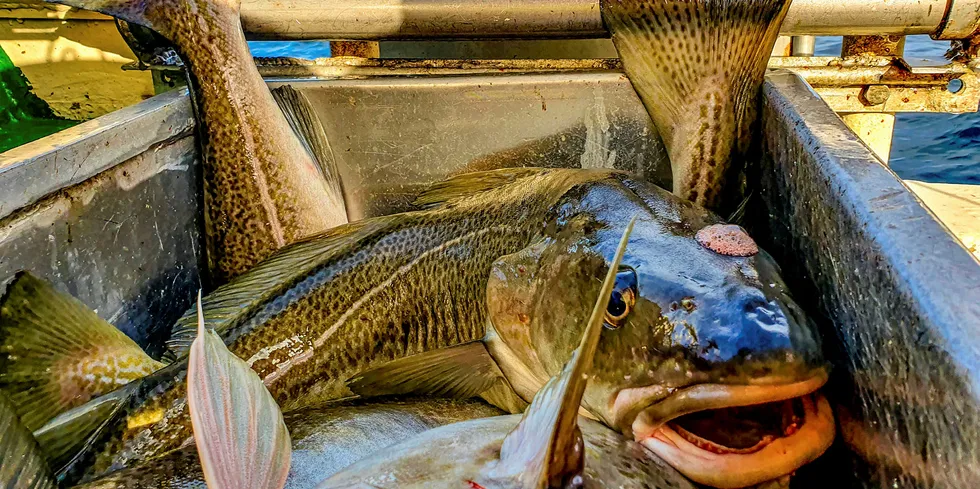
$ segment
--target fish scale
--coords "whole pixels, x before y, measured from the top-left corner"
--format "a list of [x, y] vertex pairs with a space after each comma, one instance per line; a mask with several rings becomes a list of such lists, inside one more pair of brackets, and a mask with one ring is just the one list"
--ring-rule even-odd
[[[330, 165], [318, 162], [294, 131], [255, 66], [242, 31], [239, 16], [239, 1], [187, 0], [65, 0], [57, 2], [85, 9], [101, 11], [129, 22], [150, 28], [172, 41], [189, 69], [200, 128], [204, 178], [205, 236], [212, 277], [220, 284], [244, 272], [283, 246], [347, 222], [344, 200], [336, 180], [340, 176], [329, 173]], [[302, 131], [303, 122], [296, 127]]]
[[[808, 395], [827, 379], [812, 326], [789, 296], [774, 261], [762, 251], [729, 256], [700, 243], [695, 235], [721, 221], [705, 209], [619, 171], [518, 168], [461, 175], [436, 185], [417, 200], [423, 210], [355, 222], [287, 247], [201, 300], [205, 324], [256, 372], [286, 412], [352, 396], [419, 395], [429, 397], [481, 397], [509, 412], [521, 412], [578, 343], [584, 318], [589, 313], [625, 224], [638, 215], [628, 253], [616, 275], [617, 306], [599, 343], [592, 377], [585, 393], [584, 408], [606, 425], [647, 444], [660, 423], [691, 412]], [[50, 401], [51, 386], [65, 381], [65, 352], [85, 351], [115, 328], [44, 282], [24, 272], [12, 282], [0, 306], [0, 389], [13, 392], [41, 422], [57, 415], [34, 433], [65, 481], [87, 480], [114, 469], [129, 467], [182, 446], [192, 438], [186, 399], [184, 347], [197, 324], [197, 313], [188, 314], [175, 325], [171, 344], [177, 361], [112, 392], [86, 392], [96, 399], [63, 413]], [[764, 474], [781, 475], [823, 450], [833, 427], [824, 414], [811, 410], [820, 424], [804, 423], [793, 450], [769, 463], [765, 449], [754, 455]], [[115, 346], [121, 352], [139, 352], [138, 347], [122, 335]], [[69, 332], [79, 348], [62, 350], [57, 340]], [[716, 397], [686, 397], [688, 391], [721, 393]], [[725, 475], [695, 470], [697, 476], [712, 480]], [[809, 446], [798, 441], [812, 436], [822, 443]]]

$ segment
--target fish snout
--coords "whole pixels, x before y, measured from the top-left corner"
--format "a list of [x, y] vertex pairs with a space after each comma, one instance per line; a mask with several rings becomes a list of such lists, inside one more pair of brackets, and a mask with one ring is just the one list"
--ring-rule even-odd
[[[701, 322], [698, 333], [698, 356], [701, 361], [716, 365], [723, 364], [735, 366], [739, 369], [760, 369], [778, 374], [787, 369], [807, 369], [822, 364], [822, 354], [810, 321], [796, 305], [767, 298], [761, 294], [748, 293], [732, 301], [729, 309], [716, 309], [723, 312]], [[751, 375], [762, 375], [762, 371]]]

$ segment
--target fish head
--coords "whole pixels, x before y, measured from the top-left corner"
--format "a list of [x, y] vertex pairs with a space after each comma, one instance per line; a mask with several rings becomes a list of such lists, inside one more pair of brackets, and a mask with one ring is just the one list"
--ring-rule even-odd
[[744, 230], [723, 226], [715, 215], [654, 186], [614, 173], [604, 179], [572, 188], [556, 206], [554, 223], [539, 241], [523, 250], [495, 261], [488, 285], [488, 304], [493, 330], [528, 370], [541, 377], [554, 375], [577, 343], [621, 235], [631, 217], [638, 216], [627, 250], [619, 269], [582, 407], [592, 416], [640, 442], [694, 481], [714, 487], [744, 487], [784, 476], [823, 453], [834, 437], [833, 421], [826, 400], [814, 394], [826, 381], [828, 373], [814, 324], [791, 297], [773, 258], [756, 247]]

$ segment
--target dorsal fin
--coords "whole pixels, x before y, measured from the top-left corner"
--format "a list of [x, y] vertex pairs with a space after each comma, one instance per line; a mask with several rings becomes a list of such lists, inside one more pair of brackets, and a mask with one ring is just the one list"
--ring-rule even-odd
[[542, 175], [555, 170], [540, 168], [504, 168], [504, 169], [466, 173], [458, 175], [432, 185], [417, 198], [414, 204], [421, 207], [430, 207], [448, 202], [480, 192], [497, 188], [504, 185], [510, 184], [527, 177], [537, 175]]
[[487, 475], [493, 479], [505, 479], [516, 482], [522, 489], [539, 489], [566, 488], [577, 477], [581, 477], [584, 461], [584, 446], [578, 426], [578, 413], [595, 353], [603, 326], [604, 314], [609, 302], [623, 255], [636, 218], [634, 217], [627, 226], [606, 276], [578, 348], [574, 352], [560, 375], [551, 379], [537, 394], [517, 427], [507, 435], [501, 448], [500, 460]]
[[341, 199], [326, 204], [346, 211], [346, 203], [342, 200], [343, 192], [341, 178], [334, 154], [325, 130], [311, 103], [303, 93], [289, 85], [284, 85], [270, 91], [282, 110], [288, 123], [297, 135], [300, 141], [316, 162], [321, 174], [330, 190], [327, 195]]
[[[249, 313], [286, 288], [290, 287], [301, 277], [305, 277], [311, 269], [321, 266], [332, 258], [344, 253], [365, 237], [386, 228], [393, 220], [386, 217], [378, 217], [336, 227], [316, 237], [285, 247], [247, 272], [209, 294], [202, 300], [206, 326], [227, 341], [227, 331], [239, 324], [238, 320], [249, 315]], [[183, 356], [197, 336], [198, 323], [196, 309], [191, 309], [182, 316], [173, 327], [171, 338], [167, 342], [168, 349], [178, 357]]]

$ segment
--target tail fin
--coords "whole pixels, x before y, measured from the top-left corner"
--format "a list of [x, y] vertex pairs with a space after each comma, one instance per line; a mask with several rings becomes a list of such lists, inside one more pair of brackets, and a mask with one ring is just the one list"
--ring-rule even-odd
[[491, 478], [518, 481], [522, 489], [540, 489], [554, 487], [570, 487], [569, 481], [582, 473], [584, 462], [584, 449], [581, 434], [577, 424], [579, 410], [602, 329], [604, 313], [608, 305], [622, 258], [636, 218], [634, 217], [625, 230], [614, 258], [600, 290], [599, 296], [585, 329], [579, 346], [559, 376], [552, 378], [537, 394], [518, 425], [504, 440], [500, 453], [500, 463], [488, 474]]
[[12, 406], [4, 397], [0, 394], [0, 456], [3, 460], [0, 464], [0, 487], [11, 489], [55, 489], [57, 486], [38, 444], [30, 432], [21, 423]]
[[734, 181], [738, 168], [730, 160], [744, 156], [751, 141], [750, 129], [757, 115], [758, 94], [780, 26], [790, 4], [790, 0], [601, 0], [601, 10], [630, 80], [661, 133], [668, 150], [673, 170], [673, 190], [676, 195], [716, 209], [724, 197], [719, 187]]
[[257, 374], [243, 361], [229, 351], [220, 337], [206, 329], [199, 294], [197, 311], [198, 321], [198, 336], [190, 348], [187, 381], [187, 397], [194, 435], [208, 487], [212, 489], [226, 488], [247, 489], [281, 489], [285, 484], [290, 465], [291, 451], [290, 438], [279, 407]]
[[102, 319], [80, 302], [27, 272], [21, 272], [15, 277], [0, 302], [0, 390], [10, 399], [25, 426], [34, 431], [56, 416], [95, 397], [108, 393], [133, 380], [143, 377], [164, 366], [144, 353], [130, 338]]

